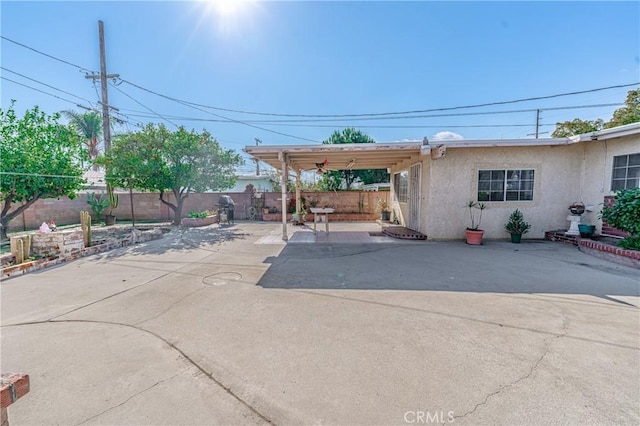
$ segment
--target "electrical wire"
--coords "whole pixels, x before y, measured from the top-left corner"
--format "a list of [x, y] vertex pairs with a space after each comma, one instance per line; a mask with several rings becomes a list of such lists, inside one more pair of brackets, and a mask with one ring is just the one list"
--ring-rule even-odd
[[83, 72], [87, 72], [90, 73], [95, 72], [86, 68], [70, 62], [49, 54], [43, 52], [31, 47], [18, 42], [9, 38], [5, 36], [0, 35], [0, 38], [32, 51], [60, 62], [69, 65], [78, 69]]
[[89, 110], [93, 110], [95, 109], [84, 106], [80, 105], [75, 101], [70, 100], [56, 95], [25, 84], [16, 81], [3, 76], [0, 76], [1, 79], [8, 81], [13, 83], [30, 89], [44, 94], [58, 99], [75, 105], [81, 108], [83, 108]]
[[[126, 80], [120, 79], [124, 82], [140, 89], [156, 95], [173, 101], [192, 108], [199, 110], [203, 112], [232, 122], [276, 134], [283, 136], [305, 141], [316, 143], [320, 143], [320, 141], [314, 140], [269, 129], [258, 126], [242, 121], [233, 119], [208, 111], [202, 109], [196, 106], [190, 105], [186, 102], [174, 99], [158, 93], [153, 92], [149, 90], [142, 88], [138, 85], [132, 84]], [[113, 87], [117, 87], [116, 86], [112, 84]]]
[[158, 117], [167, 122], [171, 124], [177, 128], [181, 127], [179, 126], [167, 118], [156, 112], [150, 108], [140, 102], [125, 92], [123, 91], [118, 87], [112, 84], [110, 85], [115, 88], [118, 91], [138, 104], [150, 111]]
[[58, 88], [43, 82], [14, 71], [0, 65], [0, 69], [4, 70], [8, 72], [19, 76], [26, 79], [37, 83], [42, 85], [53, 89], [63, 93], [69, 95], [87, 102], [90, 104], [93, 102], [90, 100], [74, 94]]
[[25, 176], [40, 177], [61, 178], [65, 178], [82, 179], [82, 176], [63, 175], [47, 174], [32, 173], [18, 172], [10, 172], [0, 171], [0, 175], [6, 175]]
[[394, 115], [401, 115], [430, 112], [444, 111], [475, 108], [490, 106], [503, 105], [516, 103], [570, 96], [601, 91], [640, 85], [640, 82], [610, 86], [592, 89], [542, 96], [518, 99], [514, 100], [485, 103], [451, 107], [393, 112], [353, 114], [289, 114], [273, 113], [238, 110], [209, 106], [192, 102], [186, 101], [159, 93], [123, 79], [122, 81], [139, 89], [184, 105], [191, 105], [211, 109], [221, 110], [231, 112], [258, 115], [262, 115], [286, 117], [305, 117], [309, 118], [314, 117], [330, 118], [351, 117], [374, 117]]
[[[454, 110], [476, 108], [499, 105], [504, 105], [509, 104], [577, 95], [640, 85], [640, 82], [609, 86], [592, 89], [549, 95], [517, 99], [513, 100], [492, 102], [451, 107], [391, 112], [352, 114], [288, 114], [264, 112], [240, 110], [211, 106], [187, 101], [161, 94], [126, 80], [121, 80], [139, 89], [185, 105], [196, 106], [205, 108], [238, 113], [269, 116], [292, 117], [305, 117], [309, 118], [314, 117], [332, 118], [349, 117], [376, 117], [394, 115], [401, 115]], [[84, 72], [93, 73], [95, 72], [86, 68], [41, 51], [11, 39], [5, 36], [0, 35], [0, 38], [32, 51], [60, 62], [74, 67]], [[249, 124], [238, 120], [227, 119], [247, 126]], [[256, 127], [260, 129], [273, 132], [272, 130]], [[303, 139], [292, 135], [282, 134], [288, 136]], [[316, 142], [316, 141], [305, 139], [309, 141]]]
[[[393, 117], [365, 118], [353, 120], [341, 119], [334, 120], [324, 119], [300, 120], [267, 120], [245, 121], [248, 123], [259, 123], [263, 125], [279, 125], [295, 127], [315, 127], [319, 128], [341, 126], [339, 125], [316, 125], [288, 124], [292, 123], [329, 122], [331, 123], [348, 121], [352, 126], [372, 128], [410, 128], [431, 127], [426, 125], [412, 125], [382, 126], [355, 124], [359, 121], [392, 120], [397, 120], [419, 118], [432, 118], [451, 117], [519, 113], [553, 110], [589, 108], [613, 106], [619, 106], [624, 105], [619, 103], [614, 103], [610, 104], [601, 104], [581, 106], [552, 107], [541, 109], [532, 109], [497, 111], [439, 114], [404, 117]], [[167, 115], [167, 117], [180, 121], [194, 121], [228, 123], [231, 122], [227, 120], [200, 118], [202, 117], [188, 117]], [[150, 118], [150, 115], [130, 113], [132, 117]], [[510, 125], [496, 125], [493, 127], [506, 127]], [[479, 125], [468, 126], [471, 127], [483, 127]], [[490, 124], [485, 127], [492, 127]]]

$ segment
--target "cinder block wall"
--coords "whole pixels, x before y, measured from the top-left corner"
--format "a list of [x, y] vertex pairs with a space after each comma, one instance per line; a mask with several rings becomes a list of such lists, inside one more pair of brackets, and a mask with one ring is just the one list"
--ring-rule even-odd
[[[38, 200], [23, 213], [12, 220], [9, 224], [9, 231], [18, 231], [38, 228], [42, 222], [54, 220], [57, 225], [75, 224], [79, 222], [79, 212], [85, 210], [91, 212], [90, 207], [87, 203], [87, 194], [81, 193], [74, 200], [67, 198]], [[344, 192], [331, 192], [303, 193], [308, 203], [315, 201], [318, 207], [330, 206], [336, 209], [336, 213], [371, 213], [375, 212], [378, 199], [389, 199], [389, 191], [374, 192], [346, 191]], [[235, 218], [241, 220], [245, 218], [245, 211], [251, 204], [251, 194], [247, 193], [190, 193], [184, 203], [181, 215], [185, 216], [192, 210], [200, 211], [216, 209], [219, 197], [224, 194], [231, 196], [235, 203]], [[159, 193], [133, 193], [134, 216], [137, 221], [173, 221], [173, 211], [167, 206], [159, 201]], [[128, 192], [119, 192], [119, 206], [114, 212], [117, 218], [124, 220], [131, 220], [131, 199]], [[263, 205], [276, 208], [277, 212], [281, 212], [281, 193], [263, 192], [265, 201]], [[165, 198], [175, 204], [175, 199], [172, 194], [166, 194]], [[289, 199], [295, 198], [295, 194], [289, 193]]]

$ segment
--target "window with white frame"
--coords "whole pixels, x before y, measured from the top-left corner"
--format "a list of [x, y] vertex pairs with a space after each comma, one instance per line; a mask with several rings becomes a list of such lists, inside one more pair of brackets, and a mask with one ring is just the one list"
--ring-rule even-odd
[[394, 190], [396, 201], [404, 203], [408, 202], [408, 171], [404, 171], [402, 172], [394, 174]]
[[477, 201], [529, 201], [533, 200], [534, 178], [534, 170], [530, 169], [500, 169], [498, 170], [479, 170], [478, 175], [478, 186]]
[[614, 191], [623, 189], [640, 188], [640, 153], [618, 156], [613, 157], [613, 165], [611, 191]]

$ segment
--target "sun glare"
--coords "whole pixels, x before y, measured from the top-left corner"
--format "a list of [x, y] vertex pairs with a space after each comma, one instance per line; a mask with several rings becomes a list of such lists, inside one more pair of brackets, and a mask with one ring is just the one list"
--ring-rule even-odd
[[231, 17], [237, 15], [243, 11], [251, 0], [206, 0], [210, 7], [216, 14], [222, 18], [227, 17]]

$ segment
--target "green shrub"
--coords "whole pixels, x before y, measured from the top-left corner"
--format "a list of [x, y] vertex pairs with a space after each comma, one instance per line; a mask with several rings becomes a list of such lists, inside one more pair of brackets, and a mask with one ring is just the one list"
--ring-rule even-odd
[[94, 193], [87, 193], [87, 204], [89, 204], [91, 209], [95, 215], [96, 219], [102, 217], [102, 214], [105, 209], [109, 208], [110, 204], [109, 199], [99, 194], [97, 195]]
[[205, 218], [208, 216], [208, 212], [206, 211], [200, 212], [192, 210], [188, 213], [188, 217], [191, 218]]
[[611, 226], [631, 234], [631, 237], [621, 241], [619, 244], [624, 247], [630, 245], [639, 249], [640, 243], [640, 188], [628, 189], [618, 191], [615, 196], [615, 203], [611, 206], [604, 205], [600, 214], [601, 219]]
[[625, 249], [630, 250], [639, 250], [640, 252], [640, 237], [630, 237], [622, 240], [617, 243], [617, 245]]

